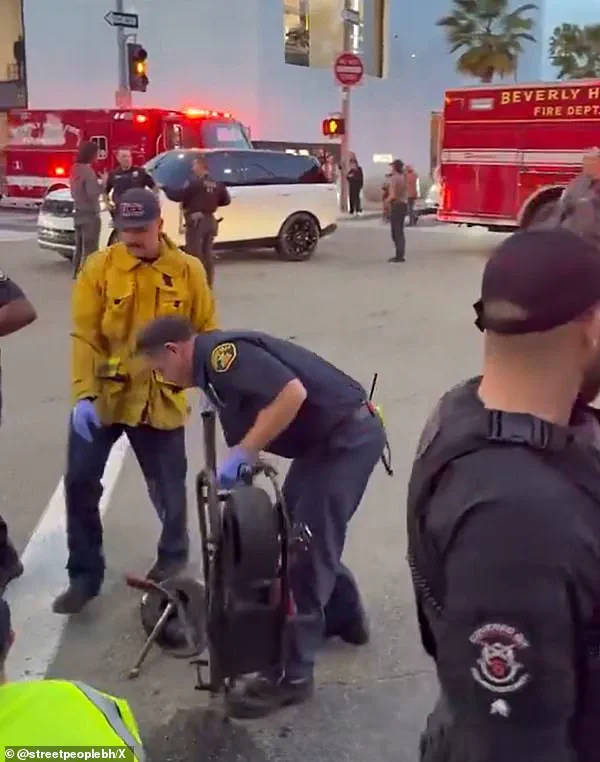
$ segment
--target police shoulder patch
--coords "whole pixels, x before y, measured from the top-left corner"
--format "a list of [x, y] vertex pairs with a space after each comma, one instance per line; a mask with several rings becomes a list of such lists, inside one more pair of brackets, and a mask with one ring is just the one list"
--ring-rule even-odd
[[225, 342], [220, 344], [219, 344], [212, 350], [211, 357], [211, 365], [214, 371], [218, 373], [225, 373], [231, 368], [237, 356], [237, 349], [234, 343], [230, 342]]

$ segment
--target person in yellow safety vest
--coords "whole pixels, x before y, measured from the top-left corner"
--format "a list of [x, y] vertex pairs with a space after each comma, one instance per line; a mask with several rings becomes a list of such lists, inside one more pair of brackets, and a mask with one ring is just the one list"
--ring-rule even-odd
[[0, 744], [5, 748], [5, 758], [9, 759], [6, 747], [81, 747], [128, 747], [132, 750], [123, 757], [128, 762], [145, 762], [145, 754], [137, 723], [127, 702], [99, 691], [83, 683], [60, 680], [37, 680], [13, 682], [8, 681], [6, 673], [6, 660], [10, 647], [14, 641], [14, 634], [11, 628], [10, 610], [6, 601], [0, 597]]
[[70, 424], [66, 475], [64, 479], [68, 549], [69, 587], [54, 601], [53, 610], [59, 614], [76, 614], [101, 591], [105, 571], [99, 503], [102, 492], [101, 480], [111, 449], [123, 433], [127, 436], [142, 470], [152, 502], [162, 525], [156, 561], [147, 577], [159, 582], [180, 572], [187, 565], [189, 545], [187, 525], [186, 457], [184, 425], [190, 408], [184, 391], [148, 369], [135, 355], [136, 334], [145, 324], [160, 316], [179, 315], [191, 321], [199, 333], [216, 329], [215, 301], [200, 260], [179, 250], [162, 232], [161, 203], [150, 189], [129, 189], [118, 200], [114, 222], [121, 241], [88, 257], [75, 283], [73, 292], [72, 371], [73, 408]]

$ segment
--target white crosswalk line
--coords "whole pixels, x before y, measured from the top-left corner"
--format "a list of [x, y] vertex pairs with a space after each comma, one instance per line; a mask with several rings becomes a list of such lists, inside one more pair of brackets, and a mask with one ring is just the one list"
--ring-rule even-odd
[[37, 231], [28, 231], [12, 229], [0, 229], [0, 243], [7, 243], [37, 240]]
[[[57, 653], [68, 617], [52, 613], [52, 602], [67, 584], [67, 575], [64, 567], [67, 555], [65, 519], [64, 488], [62, 478], [38, 523], [21, 558], [25, 568], [24, 575], [10, 584], [5, 595], [12, 611], [13, 626], [18, 635], [7, 659], [7, 668], [12, 680], [35, 679], [44, 678]], [[100, 505], [100, 514], [104, 515], [127, 454], [129, 446], [128, 440], [123, 436], [113, 447], [104, 472], [103, 481], [104, 490]]]

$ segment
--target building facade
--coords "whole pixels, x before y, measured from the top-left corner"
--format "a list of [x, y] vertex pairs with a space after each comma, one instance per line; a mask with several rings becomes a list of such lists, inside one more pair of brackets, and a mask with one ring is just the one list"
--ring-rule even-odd
[[[294, 145], [322, 143], [321, 120], [340, 110], [340, 91], [334, 81], [331, 64], [345, 43], [362, 55], [367, 75], [363, 84], [351, 91], [350, 148], [356, 152], [367, 174], [383, 174], [390, 156], [404, 158], [422, 172], [430, 171], [430, 113], [441, 110], [444, 89], [467, 83], [457, 75], [437, 19], [449, 12], [450, 0], [410, 3], [404, 0], [172, 0], [125, 0], [125, 11], [139, 13], [140, 25], [136, 39], [147, 48], [150, 84], [147, 93], [134, 93], [134, 106], [203, 107], [232, 112], [249, 127], [255, 140]], [[9, 41], [0, 39], [0, 109], [19, 105], [1, 101], [3, 64], [9, 67], [23, 99], [23, 79], [26, 65], [26, 99], [29, 108], [93, 108], [114, 106], [118, 79], [116, 31], [103, 20], [112, 3], [102, 0], [2, 0], [0, 31]], [[547, 0], [538, 14], [538, 43], [528, 44], [519, 66], [518, 79], [523, 81], [540, 79], [549, 6], [558, 5], [558, 0]], [[24, 56], [20, 64], [11, 45], [24, 35]], [[6, 6], [14, 7], [11, 18], [16, 20], [11, 27], [3, 22]], [[570, 0], [586, 7], [599, 0]]]

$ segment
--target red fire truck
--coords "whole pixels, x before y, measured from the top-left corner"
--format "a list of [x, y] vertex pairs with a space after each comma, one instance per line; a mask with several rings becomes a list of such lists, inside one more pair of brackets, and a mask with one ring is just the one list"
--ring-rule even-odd
[[229, 147], [252, 148], [248, 131], [228, 113], [195, 109], [183, 111], [156, 109], [129, 110], [13, 110], [8, 113], [8, 140], [4, 152], [3, 203], [19, 206], [39, 204], [47, 192], [67, 186], [70, 169], [81, 141], [91, 141], [97, 143], [99, 151], [95, 167], [100, 174], [115, 167], [117, 149], [124, 147], [131, 149], [135, 164], [143, 164], [159, 152], [180, 147]]
[[526, 226], [536, 219], [546, 216], [566, 185], [580, 170], [584, 153], [589, 149], [600, 145], [600, 80], [578, 80], [565, 83], [546, 83], [512, 86], [503, 85], [451, 90], [445, 94], [440, 167], [440, 204], [437, 217], [443, 221], [487, 226], [491, 229], [507, 229]]

